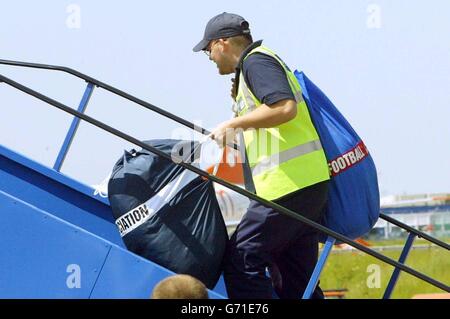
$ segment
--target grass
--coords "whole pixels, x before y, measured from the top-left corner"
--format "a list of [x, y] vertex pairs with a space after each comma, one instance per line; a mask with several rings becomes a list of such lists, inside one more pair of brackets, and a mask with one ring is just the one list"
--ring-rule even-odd
[[[349, 289], [344, 298], [351, 299], [377, 299], [382, 298], [394, 268], [391, 266], [375, 258], [364, 253], [356, 251], [343, 251], [341, 252], [332, 252], [329, 257], [321, 277], [320, 285], [322, 289]], [[426, 249], [411, 250], [405, 264], [447, 285], [450, 285], [450, 253], [442, 248], [438, 247], [431, 247]], [[412, 298], [415, 294], [430, 293], [443, 293], [444, 291], [425, 282], [407, 273], [401, 272], [399, 279], [391, 297], [397, 299]], [[397, 251], [381, 251], [382, 254], [395, 260], [399, 260], [400, 250]], [[389, 243], [389, 245], [398, 244], [403, 244], [403, 241]]]

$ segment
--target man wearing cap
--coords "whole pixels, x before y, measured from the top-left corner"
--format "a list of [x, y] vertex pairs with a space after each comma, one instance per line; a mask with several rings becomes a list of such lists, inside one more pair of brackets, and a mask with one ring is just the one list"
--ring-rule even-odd
[[[238, 15], [224, 12], [212, 18], [207, 24], [203, 38], [194, 48], [195, 52], [204, 51], [217, 66], [221, 75], [235, 74], [232, 86], [232, 95], [236, 117], [221, 124], [212, 131], [211, 136], [219, 145], [231, 144], [238, 133], [242, 131], [246, 154], [246, 188], [264, 199], [272, 201], [314, 221], [320, 221], [326, 206], [328, 189], [329, 171], [324, 152], [302, 96], [301, 89], [294, 75], [287, 66], [273, 51], [262, 45], [262, 41], [253, 42], [247, 20]], [[278, 297], [292, 299], [301, 298], [314, 268], [318, 255], [318, 234], [313, 228], [252, 200], [247, 211], [229, 242], [224, 260], [224, 277], [229, 298], [273, 298], [274, 289]], [[323, 298], [322, 292], [318, 286], [311, 297]], [[271, 278], [266, 276], [268, 270]]]

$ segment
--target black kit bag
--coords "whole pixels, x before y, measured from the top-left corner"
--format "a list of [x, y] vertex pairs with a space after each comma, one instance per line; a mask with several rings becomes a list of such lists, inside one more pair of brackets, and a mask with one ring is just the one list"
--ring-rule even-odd
[[[192, 275], [201, 281], [210, 289], [214, 288], [221, 274], [221, 265], [228, 238], [226, 227], [216, 197], [212, 182], [170, 161], [144, 149], [138, 151], [125, 151], [114, 167], [108, 185], [108, 195], [114, 218], [126, 247], [131, 251], [174, 272]], [[201, 146], [198, 142], [163, 139], [143, 142], [168, 154], [198, 167], [198, 162]]]

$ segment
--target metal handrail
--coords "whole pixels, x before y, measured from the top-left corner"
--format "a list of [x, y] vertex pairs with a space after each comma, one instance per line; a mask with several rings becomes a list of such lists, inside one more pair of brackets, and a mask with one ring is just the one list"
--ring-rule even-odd
[[[108, 91], [138, 104], [150, 110], [158, 113], [192, 129], [202, 134], [206, 135], [211, 132], [188, 121], [149, 103], [129, 94], [107, 84], [71, 68], [60, 66], [44, 64], [7, 60], [0, 59], [0, 64], [13, 66], [42, 69], [48, 70], [59, 71], [70, 74], [91, 83]], [[379, 217], [397, 226], [417, 235], [419, 237], [427, 240], [439, 246], [448, 250], [450, 249], [450, 245], [431, 236], [425, 233], [415, 229], [385, 214], [381, 213]], [[237, 145], [233, 145], [234, 149], [238, 149]]]
[[186, 120], [149, 103], [127, 93], [89, 76], [78, 71], [67, 67], [43, 64], [23, 62], [17, 61], [6, 60], [0, 59], [0, 64], [12, 66], [24, 67], [31, 68], [43, 69], [55, 71], [59, 71], [70, 74], [93, 84], [106, 90], [138, 104], [145, 108], [160, 114], [171, 119], [196, 131], [202, 134], [206, 135], [211, 132], [190, 122]]
[[416, 229], [397, 220], [385, 214], [380, 213], [380, 217], [388, 222], [389, 222], [397, 226], [406, 230], [410, 233], [412, 233], [416, 235], [420, 238], [422, 238], [431, 242], [445, 249], [450, 250], [450, 245], [425, 233]]
[[338, 240], [348, 244], [384, 262], [402, 270], [426, 282], [447, 292], [450, 292], [450, 287], [405, 265], [374, 251], [367, 247], [354, 241], [349, 238], [327, 228], [303, 216], [275, 203], [262, 198], [246, 190], [221, 179], [185, 162], [176, 161], [169, 155], [156, 148], [146, 144], [137, 139], [103, 123], [89, 116], [79, 112], [59, 102], [29, 88], [6, 77], [0, 74], [0, 82], [4, 82], [9, 85], [19, 90], [51, 105], [63, 111], [73, 115], [112, 134], [117, 136], [145, 149], [201, 176], [209, 180], [222, 185], [240, 194], [252, 199], [281, 213], [306, 224]]
[[[0, 64], [14, 66], [32, 68], [42, 69], [65, 72], [91, 83], [106, 90], [138, 104], [150, 110], [158, 113], [171, 119], [196, 131], [205, 135], [211, 132], [188, 121], [149, 103], [129, 94], [107, 84], [71, 68], [60, 66], [25, 62], [0, 59]], [[448, 250], [450, 249], [450, 245], [414, 228], [407, 225], [381, 212], [379, 217], [397, 226], [417, 235], [419, 237], [427, 240], [439, 246]], [[237, 149], [236, 145], [232, 146]]]

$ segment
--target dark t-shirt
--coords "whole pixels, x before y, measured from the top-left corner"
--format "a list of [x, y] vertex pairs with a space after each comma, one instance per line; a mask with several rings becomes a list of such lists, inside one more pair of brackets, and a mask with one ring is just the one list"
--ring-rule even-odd
[[284, 70], [277, 60], [267, 55], [259, 53], [254, 53], [244, 60], [242, 68], [245, 81], [254, 95], [263, 103], [270, 106], [282, 100], [289, 99], [295, 100], [294, 96], [291, 90]]

